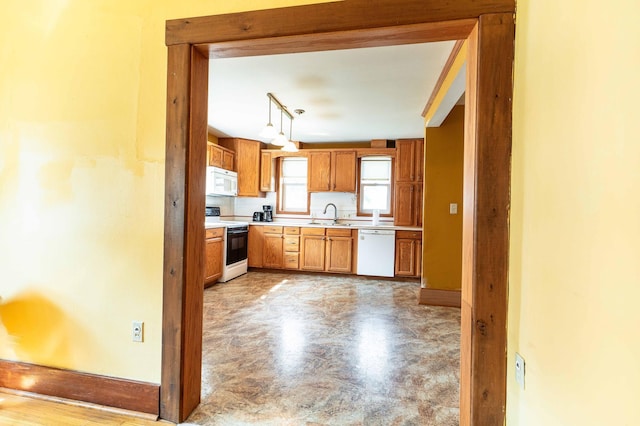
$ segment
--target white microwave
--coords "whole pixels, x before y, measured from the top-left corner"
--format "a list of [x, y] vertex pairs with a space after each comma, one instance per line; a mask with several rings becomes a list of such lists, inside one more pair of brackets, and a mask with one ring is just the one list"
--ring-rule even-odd
[[237, 196], [237, 173], [232, 171], [216, 167], [208, 166], [206, 174], [206, 195], [223, 196]]

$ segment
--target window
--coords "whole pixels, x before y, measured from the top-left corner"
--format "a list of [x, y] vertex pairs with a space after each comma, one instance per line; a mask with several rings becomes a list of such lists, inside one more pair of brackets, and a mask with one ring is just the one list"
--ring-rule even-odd
[[309, 198], [307, 190], [307, 158], [301, 157], [288, 157], [281, 159], [280, 164], [278, 186], [278, 197], [279, 213], [288, 213], [309, 214]]
[[380, 211], [380, 214], [387, 215], [391, 214], [392, 173], [392, 161], [391, 157], [381, 156], [362, 157], [360, 164], [360, 180], [359, 184], [360, 188], [359, 209], [358, 214], [371, 214], [376, 209]]

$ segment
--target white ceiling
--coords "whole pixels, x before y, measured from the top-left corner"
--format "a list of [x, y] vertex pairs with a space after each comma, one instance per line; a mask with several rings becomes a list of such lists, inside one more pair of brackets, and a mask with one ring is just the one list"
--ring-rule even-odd
[[[293, 114], [293, 140], [304, 142], [345, 142], [424, 137], [424, 120], [421, 115], [454, 44], [452, 41], [434, 43], [264, 56], [216, 59], [210, 60], [208, 124], [215, 134], [222, 137], [239, 137], [269, 142], [258, 135], [268, 121], [269, 100], [266, 94], [272, 92]], [[280, 128], [280, 111], [274, 106], [272, 110], [272, 122], [276, 128]], [[285, 116], [283, 121], [284, 133], [289, 137], [289, 119]], [[306, 110], [299, 117], [292, 111], [299, 108]]]

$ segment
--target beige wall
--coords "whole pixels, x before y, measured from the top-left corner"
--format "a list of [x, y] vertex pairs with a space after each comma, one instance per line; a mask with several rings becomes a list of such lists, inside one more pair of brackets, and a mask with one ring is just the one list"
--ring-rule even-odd
[[[546, 2], [518, 0], [516, 47], [513, 143], [508, 371], [508, 425], [636, 425], [640, 416], [640, 340], [637, 333], [640, 326], [640, 162], [640, 123], [637, 102], [640, 97], [640, 26], [637, 22], [640, 6], [637, 1], [614, 0], [609, 2], [583, 1]], [[526, 390], [520, 391], [513, 378], [513, 353], [519, 351], [526, 359]]]
[[[3, 24], [0, 28], [0, 253], [0, 342], [4, 358], [150, 382], [160, 382], [166, 67], [166, 49], [164, 45], [164, 21], [168, 19], [292, 5], [315, 2], [295, 0], [200, 1], [142, 0], [3, 0], [2, 8]], [[145, 320], [145, 343], [131, 343], [131, 320]]]
[[[428, 288], [452, 290], [461, 290], [462, 252], [462, 213], [464, 122], [464, 106], [456, 106], [440, 127], [427, 128], [425, 143], [424, 223], [423, 262], [423, 277]], [[458, 214], [452, 216], [449, 212], [449, 203], [458, 203]]]

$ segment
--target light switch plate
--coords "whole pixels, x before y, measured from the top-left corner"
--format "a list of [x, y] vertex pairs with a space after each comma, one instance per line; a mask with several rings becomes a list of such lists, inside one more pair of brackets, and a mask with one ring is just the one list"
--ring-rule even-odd
[[458, 213], [458, 207], [457, 203], [450, 203], [450, 208], [449, 213], [452, 215], [454, 215]]

